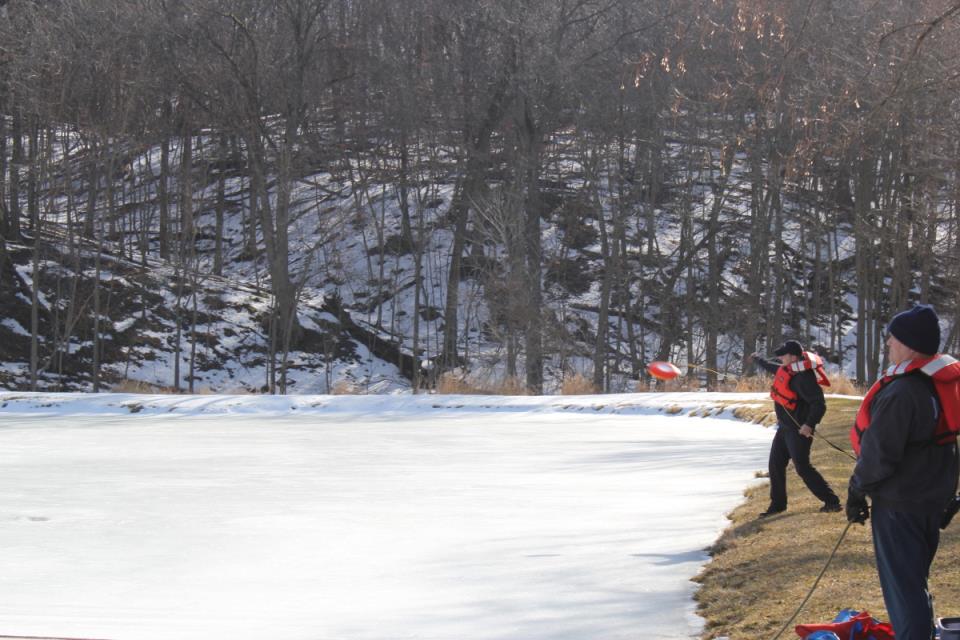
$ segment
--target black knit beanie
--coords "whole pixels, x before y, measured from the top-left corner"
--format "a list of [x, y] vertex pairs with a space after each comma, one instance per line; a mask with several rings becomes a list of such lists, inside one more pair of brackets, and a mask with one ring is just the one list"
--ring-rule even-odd
[[888, 326], [888, 332], [907, 347], [922, 354], [933, 355], [939, 351], [941, 335], [938, 316], [934, 309], [931, 305], [916, 305], [911, 309], [895, 315]]

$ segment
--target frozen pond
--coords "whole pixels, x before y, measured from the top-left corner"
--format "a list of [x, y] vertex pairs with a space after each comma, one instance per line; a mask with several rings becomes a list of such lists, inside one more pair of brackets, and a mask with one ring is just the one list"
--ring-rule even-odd
[[297, 412], [281, 415], [0, 415], [0, 634], [121, 639], [272, 639], [591, 640], [693, 637], [703, 628], [693, 603], [693, 577], [707, 559], [703, 549], [716, 539], [756, 470], [764, 468], [771, 431], [735, 420], [531, 410], [508, 413], [469, 408], [397, 412]]

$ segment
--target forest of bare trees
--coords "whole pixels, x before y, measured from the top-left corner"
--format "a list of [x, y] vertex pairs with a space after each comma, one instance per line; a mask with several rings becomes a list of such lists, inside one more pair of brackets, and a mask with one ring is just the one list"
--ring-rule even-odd
[[[354, 207], [377, 223], [372, 184], [391, 184], [399, 197], [400, 235], [381, 225], [369, 239], [373, 279], [386, 283], [385, 254], [412, 257], [413, 326], [400, 341], [407, 351], [434, 359], [440, 371], [465, 366], [463, 278], [483, 281], [493, 337], [503, 346], [505, 370], [543, 392], [545, 363], [561, 358], [572, 341], [554, 285], [589, 275], [591, 327], [580, 338], [595, 386], [609, 390], [612, 374], [641, 377], [644, 363], [658, 357], [737, 371], [744, 355], [791, 336], [813, 344], [865, 382], [882, 366], [884, 320], [912, 302], [934, 302], [947, 323], [944, 350], [960, 350], [960, 3], [928, 0], [381, 0], [6, 0], [0, 12], [0, 268], [7, 259], [7, 244], [46, 237], [69, 246], [89, 242], [139, 261], [174, 265], [185, 284], [177, 313], [196, 315], [196, 281], [224, 274], [224, 219], [239, 216], [246, 254], [260, 256], [272, 299], [271, 360], [279, 363], [271, 390], [285, 390], [286, 355], [301, 340], [297, 309], [303, 288], [322, 259], [323, 234], [343, 221], [320, 218], [312, 260], [292, 261], [290, 232], [298, 182], [322, 168], [350, 182]], [[70, 339], [82, 306], [97, 323], [104, 292], [94, 284], [90, 296], [42, 323], [34, 286], [31, 363], [34, 374]], [[432, 233], [452, 234], [444, 259], [445, 299], [426, 302], [422, 284]], [[439, 218], [428, 218], [436, 184], [454, 185]], [[442, 318], [434, 348], [420, 324], [428, 309]], [[247, 195], [239, 206], [224, 197], [225, 179], [240, 179]], [[93, 326], [93, 390], [98, 388], [97, 326]], [[563, 237], [557, 248], [543, 244], [547, 224]], [[212, 232], [197, 225], [201, 211], [216, 220]], [[34, 249], [35, 282], [43, 260]], [[413, 388], [426, 384], [413, 366]]]

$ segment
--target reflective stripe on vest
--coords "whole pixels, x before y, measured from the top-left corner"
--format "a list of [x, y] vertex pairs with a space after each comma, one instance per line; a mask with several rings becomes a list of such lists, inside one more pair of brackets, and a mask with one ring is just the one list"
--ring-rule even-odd
[[790, 379], [797, 373], [808, 370], [813, 370], [816, 374], [818, 384], [822, 386], [830, 386], [830, 382], [825, 373], [822, 359], [815, 353], [804, 351], [801, 357], [795, 362], [788, 365], [782, 365], [777, 371], [771, 388], [770, 397], [778, 404], [790, 411], [796, 409], [798, 396], [789, 386]]
[[915, 373], [922, 373], [932, 380], [935, 392], [941, 408], [932, 442], [939, 445], [947, 445], [957, 442], [957, 436], [960, 429], [960, 362], [951, 356], [943, 353], [927, 358], [910, 360], [888, 367], [868, 391], [858, 410], [855, 422], [850, 432], [850, 442], [856, 454], [860, 455], [861, 443], [864, 432], [869, 428], [871, 421], [870, 408], [876, 394], [887, 384], [899, 377]]

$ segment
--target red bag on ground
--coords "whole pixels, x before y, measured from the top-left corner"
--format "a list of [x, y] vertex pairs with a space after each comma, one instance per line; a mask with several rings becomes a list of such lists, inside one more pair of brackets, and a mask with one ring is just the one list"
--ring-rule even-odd
[[894, 640], [894, 631], [890, 625], [873, 619], [867, 611], [859, 612], [844, 609], [833, 622], [820, 624], [803, 624], [795, 626], [795, 631], [802, 639], [817, 631], [826, 631], [834, 633], [842, 640]]

